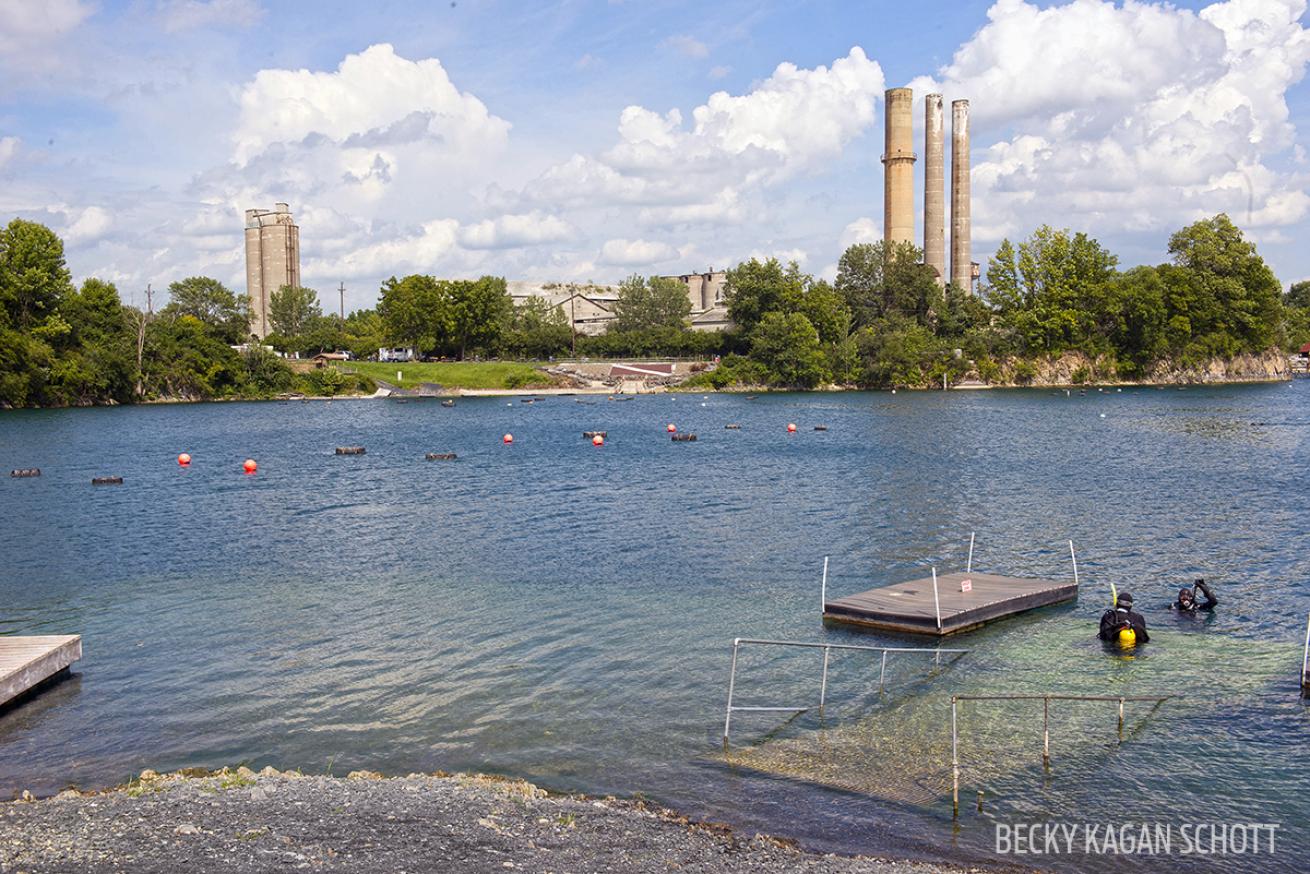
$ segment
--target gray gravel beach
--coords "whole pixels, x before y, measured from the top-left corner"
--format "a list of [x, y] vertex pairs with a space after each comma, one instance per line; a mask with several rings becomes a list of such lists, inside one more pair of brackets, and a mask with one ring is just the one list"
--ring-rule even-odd
[[148, 771], [128, 785], [97, 793], [64, 792], [52, 798], [0, 804], [0, 871], [15, 872], [341, 871], [378, 872], [559, 872], [879, 872], [883, 874], [927, 874], [970, 870], [936, 865], [805, 853], [786, 840], [734, 833], [725, 827], [692, 823], [673, 812], [633, 801], [550, 795], [526, 782], [480, 776], [414, 775], [390, 778], [361, 772], [338, 778], [242, 768], [211, 773], [158, 775]]

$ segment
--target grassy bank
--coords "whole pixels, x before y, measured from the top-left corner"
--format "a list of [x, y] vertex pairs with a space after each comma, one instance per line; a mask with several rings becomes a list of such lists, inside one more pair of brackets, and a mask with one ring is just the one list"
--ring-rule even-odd
[[[344, 369], [354, 369], [360, 374], [404, 388], [415, 388], [421, 383], [435, 383], [447, 388], [492, 389], [544, 388], [552, 385], [551, 377], [530, 363], [497, 361], [499, 362], [441, 362], [423, 363], [349, 362]], [[398, 370], [402, 376], [397, 379]]]

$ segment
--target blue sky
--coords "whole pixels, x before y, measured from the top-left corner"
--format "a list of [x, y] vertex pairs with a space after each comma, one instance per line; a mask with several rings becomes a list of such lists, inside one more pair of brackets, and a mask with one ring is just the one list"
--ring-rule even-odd
[[1163, 262], [1169, 233], [1200, 216], [1226, 210], [1249, 232], [1284, 283], [1310, 276], [1310, 201], [1304, 127], [1310, 91], [1302, 80], [1310, 55], [1304, 0], [1228, 0], [1222, 3], [1037, 3], [645, 2], [267, 3], [260, 0], [0, 0], [0, 220], [18, 216], [45, 222], [65, 237], [73, 274], [113, 279], [127, 300], [187, 275], [210, 274], [243, 291], [241, 211], [287, 200], [301, 223], [303, 281], [325, 293], [344, 280], [349, 307], [373, 305], [382, 278], [408, 272], [611, 283], [630, 273], [672, 273], [726, 266], [753, 255], [796, 258], [807, 271], [831, 276], [843, 247], [881, 234], [882, 90], [900, 84], [970, 100], [973, 110], [974, 256], [983, 263], [1002, 237], [1023, 238], [1043, 222], [1091, 232], [1129, 264]]

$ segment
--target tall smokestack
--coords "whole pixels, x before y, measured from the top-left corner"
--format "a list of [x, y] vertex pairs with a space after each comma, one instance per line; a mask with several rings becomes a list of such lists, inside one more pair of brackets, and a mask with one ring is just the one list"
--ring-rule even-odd
[[969, 106], [968, 100], [956, 100], [952, 102], [952, 113], [951, 258], [951, 282], [967, 293], [972, 294], [970, 171]]
[[939, 287], [946, 285], [945, 216], [944, 185], [944, 136], [943, 99], [941, 94], [928, 94], [925, 99], [925, 172], [924, 195], [924, 263], [934, 270]]
[[885, 91], [885, 152], [882, 158], [884, 168], [884, 240], [890, 243], [913, 242], [914, 234], [913, 201], [913, 167], [915, 156], [912, 150], [913, 125], [912, 118], [912, 91], [908, 88], [896, 88]]

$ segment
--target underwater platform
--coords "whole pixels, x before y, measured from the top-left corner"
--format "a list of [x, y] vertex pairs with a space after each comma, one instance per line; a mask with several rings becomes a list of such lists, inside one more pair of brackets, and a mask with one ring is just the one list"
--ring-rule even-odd
[[974, 629], [992, 621], [1027, 611], [1077, 599], [1078, 582], [1014, 577], [974, 572], [957, 572], [937, 575], [935, 595], [932, 577], [887, 585], [823, 603], [823, 620], [884, 630], [942, 637]]
[[0, 710], [38, 689], [45, 684], [68, 673], [71, 665], [82, 657], [81, 635], [51, 635], [47, 636], [0, 636]]

